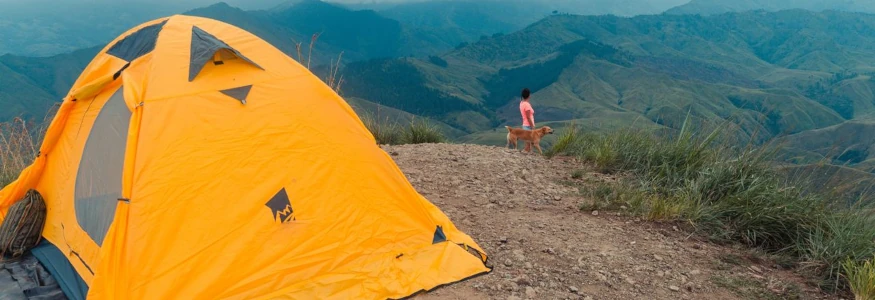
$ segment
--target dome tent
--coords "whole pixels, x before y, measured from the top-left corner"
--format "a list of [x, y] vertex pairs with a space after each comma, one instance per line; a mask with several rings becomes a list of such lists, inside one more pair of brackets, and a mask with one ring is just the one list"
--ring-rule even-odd
[[107, 45], [84, 70], [61, 105], [47, 131], [37, 159], [12, 183], [0, 191], [0, 207], [4, 210], [33, 188], [46, 199], [47, 217], [43, 235], [55, 251], [87, 285], [88, 299], [240, 298], [349, 299], [400, 298], [491, 271], [481, 248], [434, 205], [417, 193], [346, 102], [308, 70], [266, 42], [234, 26], [204, 18], [177, 15], [138, 25]]

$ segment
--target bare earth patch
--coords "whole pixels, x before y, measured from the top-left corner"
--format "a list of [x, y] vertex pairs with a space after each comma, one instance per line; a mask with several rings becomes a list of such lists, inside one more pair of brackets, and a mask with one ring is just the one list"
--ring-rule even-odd
[[773, 262], [752, 258], [749, 252], [716, 245], [698, 239], [670, 224], [657, 224], [609, 212], [580, 211], [579, 206], [587, 201], [577, 190], [586, 181], [611, 179], [584, 169], [582, 178], [571, 179], [572, 173], [585, 167], [572, 158], [560, 157], [549, 159], [508, 149], [474, 145], [426, 144], [420, 145], [384, 146], [417, 190], [444, 211], [459, 228], [473, 237], [487, 252], [494, 272], [415, 296], [420, 299], [838, 299], [821, 293], [806, 284], [791, 271], [781, 269]]

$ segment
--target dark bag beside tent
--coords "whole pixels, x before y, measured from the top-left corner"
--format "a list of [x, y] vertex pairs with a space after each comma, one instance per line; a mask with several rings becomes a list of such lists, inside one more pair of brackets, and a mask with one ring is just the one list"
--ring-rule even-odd
[[7, 216], [0, 225], [0, 255], [7, 259], [11, 258], [14, 259], [20, 257], [38, 244], [41, 239], [41, 235], [46, 219], [46, 206], [43, 198], [36, 190], [29, 190], [24, 197], [9, 208]]

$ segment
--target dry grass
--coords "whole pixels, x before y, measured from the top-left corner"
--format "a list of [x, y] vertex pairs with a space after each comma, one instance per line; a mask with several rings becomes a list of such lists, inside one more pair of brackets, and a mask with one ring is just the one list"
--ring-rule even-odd
[[37, 138], [38, 132], [34, 132], [35, 126], [19, 118], [17, 118], [9, 122], [0, 123], [0, 186], [4, 186], [16, 179], [21, 170], [30, 164], [36, 155], [39, 149], [39, 144]]
[[30, 164], [37, 155], [40, 147], [41, 141], [50, 122], [58, 106], [54, 106], [48, 113], [42, 121], [37, 122], [20, 118], [16, 118], [11, 121], [0, 123], [0, 189], [16, 179], [21, 171]]
[[[339, 74], [343, 52], [340, 52], [336, 61], [332, 59], [329, 64], [329, 68], [327, 78], [323, 81], [337, 93], [340, 94], [341, 88], [344, 81], [343, 76]], [[308, 47], [306, 58], [303, 57], [302, 52], [302, 42], [295, 42], [297, 57], [297, 61], [307, 68], [309, 70], [311, 70], [312, 54], [315, 43], [317, 42], [322, 33], [321, 32], [312, 34]]]

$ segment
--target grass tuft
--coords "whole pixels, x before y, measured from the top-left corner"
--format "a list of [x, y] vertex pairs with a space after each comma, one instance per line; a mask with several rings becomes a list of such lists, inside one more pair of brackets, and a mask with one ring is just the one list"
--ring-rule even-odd
[[406, 126], [401, 128], [401, 142], [404, 144], [413, 144], [436, 143], [442, 143], [446, 142], [446, 138], [437, 126], [423, 119], [414, 119]]
[[406, 125], [401, 125], [395, 122], [391, 122], [388, 118], [382, 119], [369, 115], [363, 115], [362, 121], [374, 137], [378, 144], [383, 145], [417, 144], [430, 143], [443, 143], [447, 141], [446, 137], [438, 127], [424, 119], [413, 119]]
[[397, 123], [389, 122], [389, 118], [381, 119], [368, 114], [362, 117], [363, 122], [367, 128], [372, 133], [378, 145], [396, 145], [401, 143], [401, 136], [398, 124]]
[[564, 131], [561, 135], [559, 135], [556, 141], [549, 150], [545, 152], [546, 157], [551, 157], [556, 154], [564, 152], [568, 150], [570, 146], [574, 144], [578, 137], [577, 131], [573, 124], [569, 128], [569, 129]]
[[855, 261], [851, 259], [846, 260], [842, 265], [851, 289], [855, 296], [855, 300], [871, 300], [875, 299], [875, 255], [872, 259], [863, 261]]

